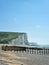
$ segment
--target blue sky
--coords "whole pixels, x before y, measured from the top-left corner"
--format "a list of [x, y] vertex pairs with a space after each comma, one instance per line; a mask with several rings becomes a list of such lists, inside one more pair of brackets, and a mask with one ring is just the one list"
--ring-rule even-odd
[[22, 32], [26, 32], [28, 36], [28, 40], [31, 42], [37, 42], [37, 43], [42, 45], [45, 44], [49, 44], [49, 0], [0, 0], [0, 31], [7, 31]]

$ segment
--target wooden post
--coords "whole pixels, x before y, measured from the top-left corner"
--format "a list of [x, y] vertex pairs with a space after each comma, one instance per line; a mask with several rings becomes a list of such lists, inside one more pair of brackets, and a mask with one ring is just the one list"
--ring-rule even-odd
[[38, 48], [37, 50], [37, 55], [38, 53]]
[[45, 47], [44, 49], [44, 56], [45, 54]]
[[33, 48], [32, 50], [32, 55], [33, 53]]
[[31, 48], [30, 50], [30, 55], [31, 53]]

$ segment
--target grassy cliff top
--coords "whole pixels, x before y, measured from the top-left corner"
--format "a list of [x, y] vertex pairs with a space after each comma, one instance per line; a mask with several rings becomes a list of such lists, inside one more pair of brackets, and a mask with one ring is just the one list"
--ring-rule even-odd
[[16, 38], [19, 38], [17, 37], [23, 34], [25, 34], [25, 33], [13, 32], [0, 32], [0, 44], [2, 42], [6, 42]]

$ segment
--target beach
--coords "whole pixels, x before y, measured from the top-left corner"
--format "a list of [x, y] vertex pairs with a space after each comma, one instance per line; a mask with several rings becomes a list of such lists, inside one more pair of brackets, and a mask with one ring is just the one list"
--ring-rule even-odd
[[42, 55], [32, 54], [24, 53], [20, 52], [22, 53], [18, 52], [19, 53], [12, 51], [14, 52], [8, 51], [6, 51], [0, 50], [0, 65], [49, 65], [49, 56], [47, 55]]

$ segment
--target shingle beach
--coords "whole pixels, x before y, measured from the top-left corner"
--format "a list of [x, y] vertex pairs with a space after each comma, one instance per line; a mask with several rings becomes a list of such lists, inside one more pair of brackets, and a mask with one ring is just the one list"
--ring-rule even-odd
[[0, 65], [49, 65], [49, 56], [47, 55], [35, 55], [37, 54], [33, 55], [35, 54], [22, 53], [18, 52], [20, 53], [15, 52], [5, 51], [0, 50]]

